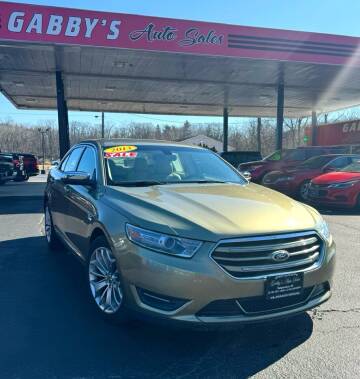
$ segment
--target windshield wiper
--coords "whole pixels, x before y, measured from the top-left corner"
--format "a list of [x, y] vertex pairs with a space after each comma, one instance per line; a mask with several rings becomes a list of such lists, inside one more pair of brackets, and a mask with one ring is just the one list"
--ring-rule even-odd
[[213, 180], [194, 180], [192, 181], [183, 181], [177, 182], [181, 184], [188, 183], [196, 183], [201, 184], [206, 183], [204, 184], [211, 183], [229, 183], [225, 181]]
[[115, 182], [113, 183], [117, 186], [141, 187], [143, 187], [157, 185], [162, 185], [167, 184], [166, 182], [156, 181], [152, 181], [148, 180], [150, 181], [129, 181], [119, 182]]

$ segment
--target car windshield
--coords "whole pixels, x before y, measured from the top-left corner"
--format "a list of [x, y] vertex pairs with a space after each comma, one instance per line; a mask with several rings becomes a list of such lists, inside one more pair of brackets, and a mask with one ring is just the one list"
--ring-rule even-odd
[[133, 186], [144, 186], [158, 184], [195, 183], [218, 183], [229, 182], [241, 184], [248, 183], [245, 179], [229, 166], [216, 154], [208, 150], [174, 146], [152, 145], [142, 145], [132, 146], [118, 145], [114, 146], [104, 147], [104, 156], [108, 180], [110, 185]]
[[349, 172], [360, 173], [360, 161], [358, 160], [359, 161], [355, 161], [349, 165], [338, 171], [345, 172]]
[[316, 156], [318, 157], [313, 157], [298, 165], [297, 168], [300, 169], [314, 169], [321, 168], [335, 158], [331, 156]]

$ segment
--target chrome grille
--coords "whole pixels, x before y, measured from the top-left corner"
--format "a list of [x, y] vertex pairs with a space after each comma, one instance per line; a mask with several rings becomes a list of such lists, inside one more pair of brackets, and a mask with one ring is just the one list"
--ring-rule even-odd
[[[232, 276], [238, 278], [253, 278], [279, 274], [284, 272], [289, 273], [314, 269], [320, 265], [322, 259], [323, 249], [323, 240], [314, 232], [297, 233], [249, 237], [220, 241], [211, 254], [212, 259], [224, 270]], [[285, 250], [288, 254], [286, 261], [276, 261], [273, 257], [274, 252]]]

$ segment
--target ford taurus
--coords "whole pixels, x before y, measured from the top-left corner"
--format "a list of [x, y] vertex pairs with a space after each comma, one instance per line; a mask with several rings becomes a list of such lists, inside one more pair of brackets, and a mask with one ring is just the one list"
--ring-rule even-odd
[[45, 195], [45, 233], [50, 249], [57, 249], [65, 244], [85, 265], [90, 299], [96, 309], [108, 318], [124, 321], [135, 314], [191, 324], [217, 324], [253, 322], [291, 316], [315, 307], [329, 299], [331, 295], [331, 281], [335, 259], [335, 245], [325, 222], [317, 211], [277, 192], [249, 182], [216, 154], [206, 149], [179, 144], [154, 141], [120, 140], [93, 140], [76, 144], [49, 174]]

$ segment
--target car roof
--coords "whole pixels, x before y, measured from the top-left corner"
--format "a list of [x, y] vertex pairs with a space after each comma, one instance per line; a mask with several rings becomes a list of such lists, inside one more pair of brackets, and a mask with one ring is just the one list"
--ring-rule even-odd
[[184, 144], [184, 143], [168, 141], [151, 139], [132, 139], [114, 138], [112, 139], [93, 139], [81, 141], [80, 143], [90, 143], [98, 145], [104, 147], [108, 147], [118, 145], [130, 145], [147, 146], [145, 145], [152, 146], [154, 145], [165, 146], [183, 147], [203, 150], [209, 150], [199, 146]]

